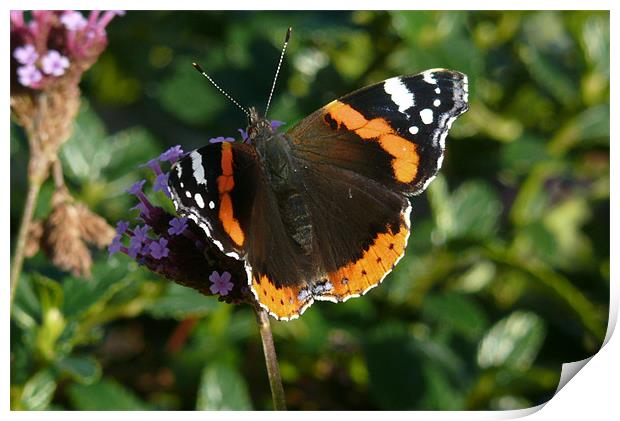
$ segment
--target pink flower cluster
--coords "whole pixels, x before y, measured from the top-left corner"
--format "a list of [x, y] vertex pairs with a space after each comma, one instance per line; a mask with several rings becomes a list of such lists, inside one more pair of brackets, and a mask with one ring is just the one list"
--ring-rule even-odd
[[21, 86], [33, 89], [41, 89], [51, 81], [64, 75], [73, 70], [78, 78], [84, 70], [91, 66], [107, 45], [107, 36], [105, 28], [115, 16], [125, 14], [121, 11], [92, 11], [87, 18], [77, 11], [32, 11], [30, 21], [26, 22], [23, 11], [11, 11], [10, 15], [11, 23], [11, 50], [15, 65], [15, 74], [17, 81]]

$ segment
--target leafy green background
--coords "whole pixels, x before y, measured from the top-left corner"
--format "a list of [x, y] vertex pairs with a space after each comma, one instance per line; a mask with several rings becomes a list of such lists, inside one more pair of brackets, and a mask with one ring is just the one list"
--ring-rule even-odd
[[[453, 68], [469, 74], [471, 108], [452, 128], [441, 174], [423, 195], [413, 199], [413, 232], [407, 254], [383, 285], [364, 297], [343, 304], [317, 303], [295, 322], [272, 324], [289, 408], [296, 409], [507, 409], [528, 407], [548, 400], [556, 389], [562, 363], [587, 358], [599, 349], [606, 330], [609, 292], [609, 12], [435, 12], [130, 12], [109, 26], [109, 47], [82, 81], [83, 103], [73, 136], [61, 154], [71, 192], [113, 223], [128, 217], [133, 201], [122, 191], [146, 173], [137, 167], [175, 143], [189, 150], [216, 136], [235, 136], [244, 116], [190, 67], [195, 59], [244, 105], [264, 105], [285, 30], [290, 25], [295, 29], [269, 117], [292, 123], [336, 97], [372, 82], [433, 67]], [[233, 307], [158, 278], [122, 255], [108, 259], [106, 252], [96, 252], [92, 280], [78, 279], [54, 269], [40, 253], [26, 262], [11, 321], [11, 400], [13, 409], [269, 409], [272, 405], [255, 317], [247, 306]], [[24, 200], [27, 147], [21, 128], [11, 127], [11, 223], [13, 240]], [[45, 185], [36, 215], [46, 215], [52, 185]], [[185, 341], [171, 345], [180, 332], [190, 332]]]

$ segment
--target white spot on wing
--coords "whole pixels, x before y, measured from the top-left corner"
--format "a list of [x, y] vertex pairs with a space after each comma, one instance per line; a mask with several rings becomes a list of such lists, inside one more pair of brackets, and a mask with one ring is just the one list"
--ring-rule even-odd
[[420, 111], [420, 116], [424, 124], [431, 124], [433, 121], [433, 111], [427, 108]]
[[440, 94], [441, 93], [441, 89], [437, 87], [436, 89], [435, 87], [435, 92], [436, 94]]
[[409, 132], [414, 135], [418, 133], [419, 132], [419, 128], [416, 126], [412, 126], [409, 128]]
[[408, 109], [414, 106], [414, 97], [412, 92], [407, 88], [399, 77], [395, 77], [387, 80], [384, 83], [384, 89], [386, 93], [390, 95], [393, 102], [398, 106], [399, 112], [404, 113]]
[[196, 151], [192, 151], [190, 155], [192, 161], [192, 165], [193, 175], [195, 179], [198, 184], [207, 184], [205, 176], [204, 168], [202, 164], [202, 158], [201, 154]]
[[189, 191], [185, 191], [185, 194], [187, 198], [191, 198], [191, 192]]
[[210, 209], [214, 209], [215, 207], [215, 205], [213, 201], [210, 201], [208, 205]]
[[437, 84], [437, 82], [433, 75], [432, 71], [427, 71], [423, 72], [423, 80], [429, 84]]
[[201, 209], [204, 208], [205, 204], [203, 199], [200, 193], [196, 193], [194, 197], [195, 200], [197, 204]]
[[442, 102], [438, 99], [435, 99], [433, 103], [433, 104], [435, 107], [439, 107], [441, 103]]

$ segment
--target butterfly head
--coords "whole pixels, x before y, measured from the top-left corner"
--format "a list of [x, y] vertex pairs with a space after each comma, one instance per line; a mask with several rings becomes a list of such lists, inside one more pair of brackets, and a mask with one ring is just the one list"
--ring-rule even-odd
[[248, 126], [246, 131], [247, 133], [249, 142], [253, 144], [266, 140], [274, 135], [274, 130], [270, 121], [264, 117], [260, 117], [257, 111], [254, 107], [249, 107], [249, 121]]

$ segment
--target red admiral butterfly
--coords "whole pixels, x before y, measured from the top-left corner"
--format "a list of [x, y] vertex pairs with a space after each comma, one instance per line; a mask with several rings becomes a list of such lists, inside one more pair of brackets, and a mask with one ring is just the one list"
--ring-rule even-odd
[[338, 302], [362, 295], [379, 284], [403, 256], [410, 232], [410, 196], [423, 192], [441, 167], [446, 136], [454, 120], [468, 109], [468, 84], [466, 74], [444, 69], [431, 69], [415, 75], [394, 77], [356, 91], [330, 103], [308, 116], [284, 133], [279, 132], [253, 108], [249, 109], [248, 142], [214, 143], [193, 151], [175, 164], [171, 171], [169, 184], [177, 211], [195, 221], [224, 253], [244, 261], [249, 285], [260, 305], [277, 319], [288, 320], [296, 318], [317, 299]]

